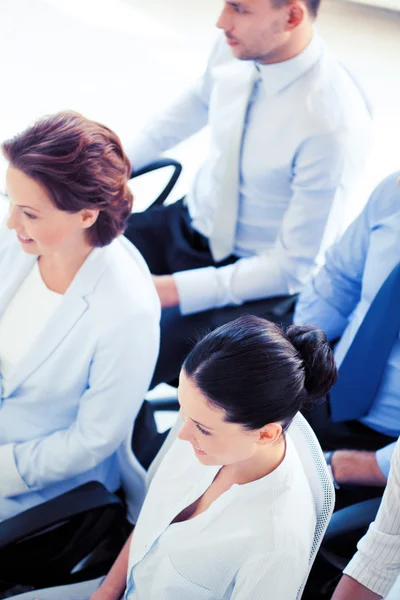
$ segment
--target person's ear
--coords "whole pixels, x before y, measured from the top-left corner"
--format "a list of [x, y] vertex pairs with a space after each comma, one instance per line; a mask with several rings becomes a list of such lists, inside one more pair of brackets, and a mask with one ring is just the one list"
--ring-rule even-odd
[[289, 3], [287, 7], [287, 15], [286, 30], [289, 31], [293, 30], [299, 26], [304, 20], [305, 16], [305, 8], [302, 2], [296, 1], [292, 1], [294, 2]]
[[99, 209], [83, 209], [80, 214], [81, 218], [81, 224], [82, 228], [86, 229], [91, 227], [97, 220], [99, 213]]
[[263, 445], [275, 443], [282, 433], [282, 428], [281, 424], [277, 423], [270, 423], [262, 428], [259, 433], [258, 443]]

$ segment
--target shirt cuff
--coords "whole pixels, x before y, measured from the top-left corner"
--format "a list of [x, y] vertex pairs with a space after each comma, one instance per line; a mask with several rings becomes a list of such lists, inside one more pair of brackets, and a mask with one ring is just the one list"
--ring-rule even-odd
[[383, 448], [376, 451], [376, 460], [379, 468], [384, 476], [388, 478], [391, 463], [391, 459], [397, 442], [392, 442], [394, 443], [388, 445]]
[[11, 444], [0, 445], [0, 497], [7, 497], [19, 495], [28, 492], [29, 488], [21, 477], [16, 464], [14, 453], [15, 444]]
[[181, 315], [185, 315], [195, 313], [218, 307], [222, 305], [220, 299], [221, 293], [220, 286], [215, 267], [206, 267], [204, 268], [194, 269], [180, 272], [173, 274], [174, 279], [177, 287], [179, 298]]

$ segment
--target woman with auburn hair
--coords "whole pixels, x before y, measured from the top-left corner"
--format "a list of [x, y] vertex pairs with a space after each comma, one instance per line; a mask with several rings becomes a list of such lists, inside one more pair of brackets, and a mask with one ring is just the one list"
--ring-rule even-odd
[[295, 600], [307, 574], [316, 525], [315, 504], [302, 463], [288, 429], [293, 418], [303, 406], [324, 396], [336, 381], [337, 373], [332, 351], [323, 332], [310, 327], [291, 326], [285, 331], [274, 324], [254, 316], [246, 315], [215, 330], [197, 344], [186, 359], [181, 370], [178, 394], [182, 424], [178, 437], [172, 444], [155, 473], [134, 530], [106, 578], [63, 587], [31, 592], [15, 597], [21, 600], [39, 600], [60, 598], [67, 600], [119, 600], [125, 592], [126, 600]]
[[62, 112], [41, 119], [22, 133], [2, 144], [2, 151], [8, 161], [6, 188], [9, 204], [8, 220], [0, 230], [0, 487], [0, 521], [88, 481], [98, 480], [112, 491], [120, 486], [117, 452], [130, 431], [151, 379], [158, 353], [160, 307], [147, 266], [138, 251], [120, 235], [132, 208], [133, 197], [127, 185], [131, 167], [118, 137], [109, 129], [74, 112]]

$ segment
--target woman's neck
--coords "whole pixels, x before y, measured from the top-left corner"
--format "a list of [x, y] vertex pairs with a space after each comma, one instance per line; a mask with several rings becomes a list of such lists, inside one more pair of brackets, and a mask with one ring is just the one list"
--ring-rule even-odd
[[71, 283], [93, 248], [94, 247], [84, 244], [74, 248], [71, 248], [69, 252], [57, 252], [47, 255], [41, 255], [38, 260], [39, 269], [44, 283], [50, 290], [61, 294], [65, 293]]
[[233, 482], [241, 485], [255, 481], [264, 477], [273, 472], [282, 462], [285, 456], [286, 450], [286, 441], [284, 435], [281, 435], [279, 439], [274, 444], [266, 446], [260, 446], [258, 452], [249, 459], [231, 465], [227, 465], [222, 468], [225, 470], [225, 476], [233, 478]]

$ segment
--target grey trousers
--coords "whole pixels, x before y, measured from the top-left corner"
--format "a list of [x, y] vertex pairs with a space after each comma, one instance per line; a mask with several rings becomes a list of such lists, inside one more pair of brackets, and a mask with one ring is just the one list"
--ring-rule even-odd
[[13, 596], [11, 600], [89, 600], [92, 594], [98, 589], [104, 578], [105, 577], [100, 577], [100, 578], [70, 585], [43, 589], [44, 590], [37, 590]]

